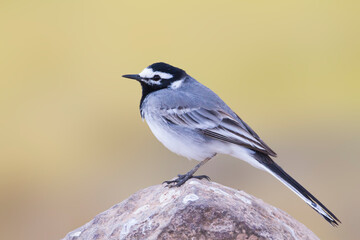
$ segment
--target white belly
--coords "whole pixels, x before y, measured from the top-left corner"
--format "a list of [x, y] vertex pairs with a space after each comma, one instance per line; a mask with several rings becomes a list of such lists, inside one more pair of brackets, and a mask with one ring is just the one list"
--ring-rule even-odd
[[168, 125], [160, 120], [152, 118], [151, 115], [146, 115], [145, 119], [151, 130], [157, 139], [166, 147], [171, 151], [177, 154], [185, 157], [189, 159], [192, 159], [200, 161], [212, 156], [216, 153], [211, 145], [199, 136], [196, 136], [196, 134], [191, 132], [192, 130], [176, 131]]

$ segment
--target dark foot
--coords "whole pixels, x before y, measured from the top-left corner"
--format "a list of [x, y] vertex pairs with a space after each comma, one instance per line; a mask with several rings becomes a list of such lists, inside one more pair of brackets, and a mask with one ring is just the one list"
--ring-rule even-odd
[[162, 182], [168, 185], [166, 186], [170, 188], [173, 187], [180, 187], [182, 185], [187, 181], [192, 178], [195, 178], [201, 180], [201, 179], [205, 179], [209, 181], [210, 181], [210, 178], [208, 176], [204, 175], [194, 176], [188, 173], [187, 174], [181, 175], [179, 173], [178, 178], [177, 178], [173, 180], [166, 181]]

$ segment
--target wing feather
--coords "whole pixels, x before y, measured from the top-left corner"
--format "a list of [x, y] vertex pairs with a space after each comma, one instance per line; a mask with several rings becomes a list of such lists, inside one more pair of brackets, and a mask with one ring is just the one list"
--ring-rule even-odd
[[258, 135], [244, 122], [239, 117], [235, 117], [221, 110], [210, 110], [203, 108], [172, 108], [170, 109], [161, 109], [161, 115], [163, 119], [169, 123], [193, 129], [198, 131], [207, 136], [226, 142], [238, 145], [276, 157], [276, 153], [262, 141]]

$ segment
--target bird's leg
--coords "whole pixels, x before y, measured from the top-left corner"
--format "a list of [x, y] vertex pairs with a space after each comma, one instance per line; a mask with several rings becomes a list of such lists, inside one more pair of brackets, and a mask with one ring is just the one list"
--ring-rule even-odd
[[205, 175], [193, 176], [194, 173], [203, 165], [210, 160], [213, 156], [208, 158], [207, 158], [198, 164], [186, 174], [182, 175], [179, 174], [177, 178], [173, 180], [165, 181], [162, 183], [166, 183], [168, 187], [179, 187], [184, 184], [187, 180], [192, 179], [190, 178], [204, 179], [204, 178], [210, 181], [210, 179], [209, 177]]

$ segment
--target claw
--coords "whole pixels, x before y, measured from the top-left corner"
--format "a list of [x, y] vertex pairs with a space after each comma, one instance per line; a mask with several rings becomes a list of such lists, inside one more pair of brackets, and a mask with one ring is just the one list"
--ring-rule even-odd
[[192, 178], [195, 178], [200, 180], [205, 179], [209, 181], [211, 181], [211, 178], [206, 175], [201, 175], [197, 176], [193, 176]]
[[166, 187], [171, 188], [177, 185], [174, 183], [177, 183], [177, 179], [174, 180], [165, 181], [161, 184], [166, 184], [165, 188]]
[[177, 178], [173, 180], [165, 181], [162, 183], [167, 185], [165, 186], [170, 188], [175, 187], [179, 187], [185, 183], [187, 181], [192, 178], [195, 178], [200, 180], [205, 179], [209, 181], [212, 180], [207, 176], [205, 175], [195, 176], [188, 174], [183, 174], [185, 175], [178, 174], [178, 178]]

